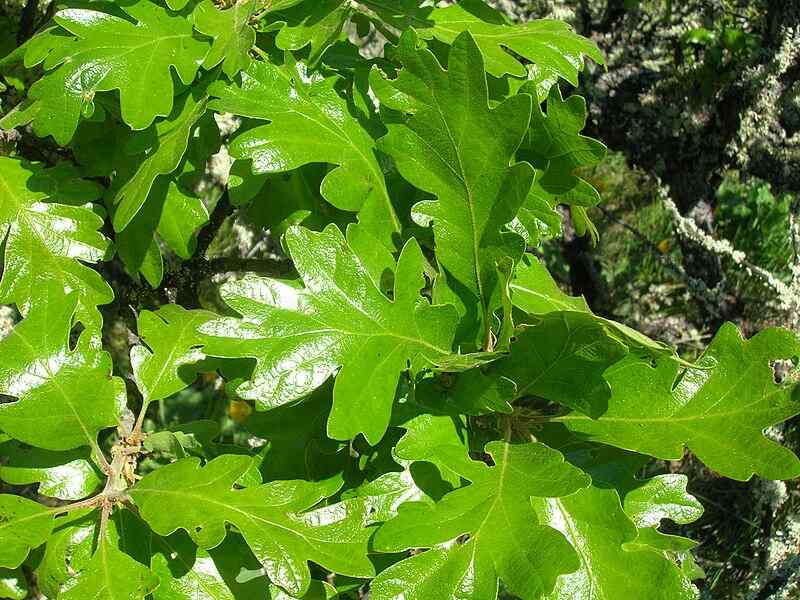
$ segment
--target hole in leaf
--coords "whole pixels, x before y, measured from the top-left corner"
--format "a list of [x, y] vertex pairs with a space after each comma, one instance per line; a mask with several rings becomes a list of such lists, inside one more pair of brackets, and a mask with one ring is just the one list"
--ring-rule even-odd
[[69, 347], [70, 351], [74, 351], [76, 348], [80, 337], [85, 328], [81, 322], [76, 322], [73, 326], [70, 331], [69, 338]]

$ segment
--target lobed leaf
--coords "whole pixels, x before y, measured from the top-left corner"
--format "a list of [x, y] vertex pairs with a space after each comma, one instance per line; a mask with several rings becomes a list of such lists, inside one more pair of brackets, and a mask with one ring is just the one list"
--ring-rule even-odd
[[184, 85], [192, 82], [208, 51], [208, 43], [195, 37], [191, 21], [184, 15], [174, 13], [149, 0], [124, 0], [114, 3], [122, 11], [120, 15], [86, 8], [67, 8], [56, 13], [53, 20], [70, 36], [46, 34], [44, 48], [29, 49], [26, 59], [27, 66], [43, 63], [45, 74], [31, 88], [28, 95], [31, 102], [21, 119], [16, 119], [12, 126], [33, 122], [34, 132], [41, 137], [52, 135], [58, 144], [66, 145], [74, 134], [81, 116], [91, 116], [95, 110], [94, 97], [97, 92], [119, 90], [122, 119], [134, 129], [140, 130], [149, 127], [157, 117], [169, 115], [173, 109], [174, 86], [172, 76], [173, 68]]
[[734, 325], [726, 324], [720, 329], [695, 369], [682, 369], [673, 361], [661, 359], [654, 368], [647, 363], [631, 359], [623, 361], [606, 373], [612, 392], [606, 412], [595, 420], [574, 414], [559, 418], [569, 429], [595, 440], [665, 459], [680, 459], [686, 445], [710, 468], [732, 479], [747, 480], [754, 474], [771, 479], [793, 478], [800, 474], [800, 459], [791, 451], [764, 437], [763, 429], [800, 413], [800, 385], [790, 382], [779, 384], [775, 382], [771, 361], [799, 356], [800, 342], [795, 334], [785, 330], [768, 329], [745, 341]]
[[[0, 283], [0, 301], [17, 305], [24, 316], [33, 308], [47, 302], [62, 303], [72, 294], [77, 299], [77, 317], [89, 329], [99, 332], [101, 323], [97, 306], [111, 302], [113, 298], [111, 288], [98, 273], [82, 263], [95, 263], [106, 259], [110, 243], [98, 230], [103, 226], [103, 218], [89, 204], [97, 190], [80, 184], [80, 180], [72, 180], [70, 188], [59, 187], [57, 178], [51, 179], [56, 169], [45, 169], [39, 165], [0, 156], [0, 191], [2, 198], [0, 205], [0, 238], [5, 239], [5, 253], [3, 273]], [[80, 192], [86, 192], [85, 206], [70, 205], [80, 202]], [[55, 287], [60, 287], [60, 293], [48, 295]], [[54, 203], [60, 199], [64, 204]]]
[[[481, 463], [459, 460], [450, 466], [473, 483], [448, 494], [433, 506], [414, 502], [401, 505], [398, 516], [380, 527], [375, 536], [374, 545], [383, 552], [422, 547], [432, 547], [453, 541], [448, 550], [438, 547], [400, 562], [379, 574], [371, 587], [376, 598], [395, 598], [401, 595], [407, 598], [461, 597], [478, 599], [495, 597], [500, 579], [509, 591], [523, 598], [537, 598], [552, 589], [560, 575], [573, 571], [578, 565], [577, 557], [565, 540], [549, 527], [540, 525], [531, 507], [531, 497], [553, 497], [571, 494], [586, 486], [589, 480], [582, 472], [565, 463], [559, 453], [541, 444], [534, 443], [516, 446], [501, 442], [491, 442], [486, 449], [494, 460], [493, 468]], [[455, 541], [465, 535], [469, 536], [466, 542]]]
[[313, 163], [327, 163], [339, 166], [325, 175], [320, 190], [325, 199], [338, 209], [359, 213], [359, 221], [392, 252], [395, 248], [394, 238], [400, 232], [400, 224], [387, 189], [382, 169], [377, 157], [374, 140], [351, 113], [346, 101], [339, 96], [335, 87], [337, 79], [308, 74], [303, 63], [281, 67], [259, 61], [240, 74], [241, 82], [237, 85], [215, 84], [210, 91], [216, 98], [209, 104], [212, 109], [270, 122], [247, 130], [237, 135], [231, 143], [231, 154], [237, 159], [250, 161], [254, 174], [285, 172]]
[[85, 331], [78, 337], [74, 350], [69, 344], [70, 332], [78, 301], [77, 293], [65, 294], [57, 281], [50, 281], [41, 295], [41, 303], [32, 308], [29, 314], [0, 344], [0, 393], [15, 397], [18, 401], [0, 404], [0, 429], [17, 440], [47, 450], [62, 451], [84, 446], [97, 450], [97, 435], [100, 429], [117, 425], [119, 412], [125, 405], [125, 387], [121, 379], [111, 376], [111, 359], [106, 353], [97, 349], [91, 336]]
[[140, 339], [147, 345], [136, 345], [131, 350], [131, 365], [136, 383], [142, 395], [145, 406], [152, 401], [164, 399], [189, 386], [196, 377], [199, 369], [197, 365], [205, 356], [200, 349], [202, 341], [196, 330], [202, 325], [210, 321], [215, 317], [214, 313], [200, 310], [189, 311], [178, 305], [171, 304], [162, 307], [157, 312], [141, 311], [138, 320], [138, 331]]
[[374, 571], [366, 555], [367, 543], [373, 531], [364, 527], [365, 511], [362, 501], [345, 502], [310, 510], [333, 491], [329, 485], [297, 481], [281, 481], [243, 489], [234, 489], [234, 485], [250, 466], [250, 459], [244, 456], [222, 455], [201, 468], [198, 459], [185, 459], [162, 468], [145, 477], [130, 493], [148, 524], [161, 536], [169, 535], [179, 529], [186, 529], [199, 546], [208, 549], [216, 547], [224, 540], [226, 534], [225, 523], [231, 523], [241, 532], [253, 553], [262, 564], [270, 580], [292, 594], [301, 595], [307, 591], [311, 582], [307, 561], [311, 560], [335, 572], [356, 577], [369, 577]]
[[285, 242], [306, 287], [301, 288], [273, 279], [250, 277], [223, 286], [222, 295], [228, 305], [242, 315], [243, 319], [223, 318], [203, 325], [200, 330], [205, 336], [204, 350], [208, 355], [232, 358], [255, 357], [257, 364], [251, 380], [236, 389], [239, 396], [256, 401], [260, 408], [268, 409], [299, 400], [336, 373], [333, 408], [328, 421], [328, 434], [335, 439], [349, 439], [361, 433], [375, 445], [386, 431], [400, 374], [410, 367], [420, 368], [433, 358], [449, 354], [455, 323], [455, 315], [451, 306], [432, 306], [420, 297], [419, 292], [424, 285], [422, 253], [414, 239], [408, 242], [401, 253], [395, 275], [393, 301], [384, 295], [371, 277], [361, 258], [354, 253], [336, 227], [330, 225], [321, 234], [294, 227], [286, 233]]
[[419, 202], [412, 210], [416, 223], [433, 226], [437, 259], [441, 273], [434, 290], [436, 301], [454, 303], [463, 317], [458, 339], [469, 346], [488, 348], [491, 337], [492, 313], [500, 304], [497, 265], [508, 257], [518, 259], [523, 253], [523, 239], [503, 229], [515, 217], [533, 182], [533, 170], [526, 162], [510, 165], [530, 122], [531, 99], [524, 95], [513, 96], [494, 109], [489, 108], [487, 84], [480, 52], [471, 34], [463, 34], [454, 41], [448, 59], [448, 70], [444, 70], [430, 51], [417, 49], [416, 36], [409, 30], [401, 39], [396, 53], [404, 68], [391, 85], [397, 92], [413, 99], [417, 109], [405, 124], [388, 125], [389, 134], [381, 140], [380, 148], [394, 159], [401, 174], [413, 185], [436, 196], [438, 200]]

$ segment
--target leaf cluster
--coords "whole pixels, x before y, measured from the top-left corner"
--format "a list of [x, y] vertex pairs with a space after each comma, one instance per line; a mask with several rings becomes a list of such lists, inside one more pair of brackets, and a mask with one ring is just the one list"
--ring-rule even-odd
[[[0, 345], [0, 479], [21, 492], [0, 495], [0, 596], [24, 598], [26, 576], [49, 598], [134, 600], [354, 598], [367, 589], [375, 600], [535, 598], [697, 598], [694, 541], [666, 533], [661, 521], [688, 524], [703, 514], [683, 475], [640, 476], [651, 459], [679, 459], [687, 449], [723, 477], [785, 479], [800, 475], [799, 458], [764, 434], [765, 429], [800, 413], [800, 387], [795, 373], [777, 381], [773, 365], [800, 356], [800, 340], [787, 330], [769, 329], [746, 341], [732, 324], [724, 325], [696, 364], [684, 363], [670, 347], [592, 312], [584, 299], [563, 293], [535, 253], [544, 239], [558, 236], [567, 214], [577, 232], [596, 233], [587, 212], [601, 196], [580, 173], [604, 159], [604, 145], [582, 134], [587, 117], [584, 99], [564, 93], [590, 61], [603, 65], [599, 49], [556, 20], [514, 25], [480, 0], [465, 0], [443, 7], [420, 1], [282, 0], [122, 0], [66, 3], [40, 32], [0, 61], [0, 71], [25, 68], [36, 77], [21, 103], [0, 119], [0, 128], [26, 127], [60, 147], [60, 163], [30, 162], [24, 155], [0, 157], [1, 303], [16, 305], [22, 319]], [[271, 272], [269, 261], [225, 275], [211, 273], [211, 240], [239, 219], [265, 232], [291, 264], [285, 273]], [[155, 419], [175, 397], [210, 379], [218, 382], [213, 397], [227, 404], [237, 435], [210, 419]], [[108, 329], [118, 306], [134, 308], [136, 333], [127, 364], [113, 364]], [[223, 145], [234, 161], [228, 174], [209, 186], [206, 167]], [[214, 288], [214, 299], [200, 294], [200, 279]], [[173, 300], [188, 287], [192, 292], [183, 306]], [[234, 117], [233, 134], [219, 125]]]

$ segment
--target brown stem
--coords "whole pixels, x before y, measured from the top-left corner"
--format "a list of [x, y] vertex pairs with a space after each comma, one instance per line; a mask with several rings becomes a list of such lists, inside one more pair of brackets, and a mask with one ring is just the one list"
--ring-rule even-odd
[[102, 502], [103, 496], [101, 494], [96, 496], [73, 503], [52, 508], [51, 511], [56, 514], [63, 514], [86, 508], [90, 508], [97, 507]]

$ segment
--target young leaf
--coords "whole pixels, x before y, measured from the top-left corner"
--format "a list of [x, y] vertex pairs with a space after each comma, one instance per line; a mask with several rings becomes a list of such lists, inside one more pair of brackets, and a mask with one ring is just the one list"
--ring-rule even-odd
[[298, 288], [276, 280], [251, 277], [223, 286], [223, 296], [229, 306], [241, 314], [243, 319], [224, 318], [203, 325], [200, 331], [206, 335], [205, 353], [213, 356], [257, 358], [257, 365], [251, 380], [238, 388], [237, 393], [267, 409], [298, 400], [319, 386], [339, 369], [334, 388], [334, 404], [328, 423], [328, 434], [335, 439], [349, 439], [362, 432], [370, 443], [376, 444], [386, 431], [400, 373], [412, 366], [423, 367], [428, 360], [449, 354], [456, 318], [452, 306], [430, 306], [418, 293], [424, 285], [422, 253], [414, 240], [405, 245], [397, 265], [393, 301], [386, 297], [378, 288], [360, 259], [347, 244], [340, 231], [332, 224], [319, 234], [295, 227], [286, 232], [285, 241], [295, 265], [305, 284], [305, 288]]
[[45, 542], [52, 531], [54, 515], [53, 511], [31, 500], [18, 496], [6, 494], [0, 496], [0, 538], [3, 542], [0, 546], [0, 567], [9, 568], [18, 568], [28, 555], [30, 550], [39, 546]]
[[[103, 218], [87, 206], [70, 206], [48, 202], [48, 192], [54, 192], [61, 200], [65, 193], [47, 182], [49, 171], [38, 165], [0, 156], [0, 239], [5, 238], [5, 259], [2, 279], [0, 283], [0, 301], [16, 304], [24, 316], [34, 307], [49, 301], [56, 303], [63, 302], [72, 291], [77, 298], [77, 317], [89, 329], [99, 333], [101, 323], [97, 305], [110, 303], [113, 299], [111, 288], [98, 273], [80, 261], [94, 263], [105, 259], [110, 243], [99, 231], [103, 224]], [[60, 293], [46, 296], [55, 283], [60, 287]]]
[[251, 160], [254, 174], [290, 171], [311, 163], [326, 163], [337, 165], [323, 180], [320, 193], [338, 210], [359, 211], [362, 224], [390, 250], [395, 251], [394, 236], [400, 233], [400, 224], [387, 190], [382, 170], [375, 153], [375, 142], [350, 112], [346, 101], [339, 96], [335, 88], [338, 79], [306, 74], [303, 63], [281, 67], [257, 61], [246, 71], [241, 73], [241, 83], [237, 85], [214, 84], [210, 92], [217, 98], [210, 103], [212, 109], [255, 119], [268, 120], [269, 124], [252, 128], [236, 136], [231, 144], [231, 153], [235, 158]]
[[186, 529], [198, 545], [207, 549], [216, 547], [224, 540], [226, 533], [225, 523], [231, 523], [241, 532], [254, 554], [263, 565], [270, 580], [292, 594], [301, 595], [307, 591], [311, 582], [307, 562], [311, 560], [337, 573], [358, 577], [372, 576], [373, 568], [367, 557], [367, 542], [373, 531], [364, 526], [365, 512], [363, 502], [351, 501], [309, 510], [333, 491], [326, 484], [297, 481], [281, 481], [243, 489], [234, 489], [234, 485], [250, 466], [250, 458], [245, 456], [222, 455], [201, 468], [199, 459], [184, 459], [153, 472], [136, 485], [130, 492], [143, 517], [158, 535], [166, 536], [179, 529]]
[[200, 32], [213, 38], [212, 46], [203, 63], [204, 68], [210, 69], [222, 63], [222, 70], [229, 78], [233, 78], [238, 72], [246, 70], [251, 62], [249, 54], [256, 41], [256, 32], [248, 23], [256, 8], [256, 0], [237, 1], [227, 10], [219, 10], [212, 0], [205, 0], [194, 9], [194, 27]]
[[515, 234], [503, 232], [505, 225], [515, 217], [532, 184], [534, 172], [528, 163], [517, 163], [509, 167], [528, 127], [531, 111], [530, 97], [523, 95], [514, 96], [493, 109], [489, 109], [487, 85], [481, 54], [471, 34], [462, 34], [454, 42], [448, 58], [449, 71], [444, 70], [429, 50], [418, 50], [414, 32], [405, 32], [396, 51], [405, 69], [391, 85], [400, 93], [412, 97], [420, 107], [404, 125], [389, 125], [389, 134], [381, 140], [380, 148], [394, 159], [401, 174], [413, 185], [436, 196], [437, 200], [420, 202], [413, 209], [414, 218], [419, 224], [433, 225], [437, 258], [445, 285], [437, 281], [437, 299], [455, 302], [465, 321], [459, 340], [486, 349], [491, 339], [492, 312], [499, 304], [497, 264], [506, 257], [517, 259], [522, 255], [523, 240]]
[[763, 429], [800, 413], [800, 383], [776, 384], [770, 361], [800, 356], [800, 341], [795, 334], [785, 330], [771, 329], [763, 331], [749, 340], [744, 340], [734, 324], [726, 324], [720, 330], [695, 369], [685, 370], [679, 374], [679, 364], [664, 358], [652, 369], [648, 363], [631, 359], [623, 361], [605, 373], [612, 390], [607, 412], [595, 420], [574, 413], [559, 419], [572, 431], [589, 436], [594, 440], [665, 459], [679, 459], [686, 445], [710, 468], [732, 479], [747, 480], [754, 474], [771, 479], [791, 478], [800, 475], [800, 461], [794, 453], [763, 436]]
[[115, 231], [123, 231], [143, 206], [158, 176], [169, 174], [177, 169], [186, 152], [192, 131], [206, 111], [208, 99], [202, 88], [191, 91], [179, 99], [168, 119], [156, 123], [153, 143], [139, 163], [136, 172], [114, 193], [113, 202], [116, 206], [113, 217]]
[[449, 550], [436, 548], [403, 561], [381, 573], [373, 582], [372, 589], [376, 598], [394, 598], [401, 594], [410, 599], [455, 597], [482, 600], [496, 597], [499, 578], [509, 591], [524, 598], [534, 598], [550, 592], [559, 576], [578, 568], [578, 558], [566, 541], [551, 528], [540, 525], [531, 505], [531, 498], [559, 497], [573, 493], [589, 484], [588, 476], [565, 462], [561, 454], [541, 444], [534, 443], [516, 446], [501, 442], [491, 442], [486, 450], [494, 459], [494, 468], [477, 462], [456, 467], [471, 484], [448, 494], [433, 507], [419, 503], [407, 503], [400, 507], [399, 515], [379, 528], [373, 543], [381, 551], [398, 551], [412, 548], [437, 546], [469, 534], [468, 542], [455, 541]]
[[189, 386], [196, 377], [198, 371], [196, 366], [205, 356], [200, 349], [201, 341], [196, 329], [216, 317], [213, 313], [199, 310], [189, 311], [178, 305], [170, 304], [162, 307], [157, 312], [141, 311], [138, 320], [138, 335], [146, 345], [135, 345], [131, 350], [131, 365], [135, 381], [142, 395], [145, 407], [151, 401], [163, 399]]
[[26, 58], [28, 66], [44, 61], [45, 75], [30, 88], [29, 97], [33, 102], [28, 120], [32, 120], [35, 133], [41, 137], [52, 135], [59, 144], [64, 145], [73, 137], [81, 115], [92, 114], [94, 108], [93, 99], [97, 92], [119, 90], [122, 119], [134, 129], [145, 129], [159, 116], [167, 116], [172, 112], [174, 91], [171, 71], [173, 67], [183, 84], [190, 84], [208, 50], [208, 44], [196, 38], [190, 21], [184, 15], [174, 14], [150, 0], [125, 0], [116, 3], [131, 20], [96, 10], [74, 8], [59, 11], [54, 18], [55, 22], [75, 37], [59, 36], [47, 53], [41, 53], [36, 61]]
[[70, 331], [78, 300], [77, 293], [65, 295], [57, 281], [51, 281], [41, 295], [41, 303], [32, 308], [29, 314], [0, 344], [0, 393], [15, 397], [19, 401], [0, 404], [0, 429], [19, 441], [47, 450], [60, 451], [86, 446], [97, 449], [96, 437], [100, 430], [117, 424], [119, 409], [125, 405], [125, 387], [122, 380], [111, 376], [111, 359], [106, 353], [96, 349], [89, 332], [82, 332], [73, 350], [69, 344]]

